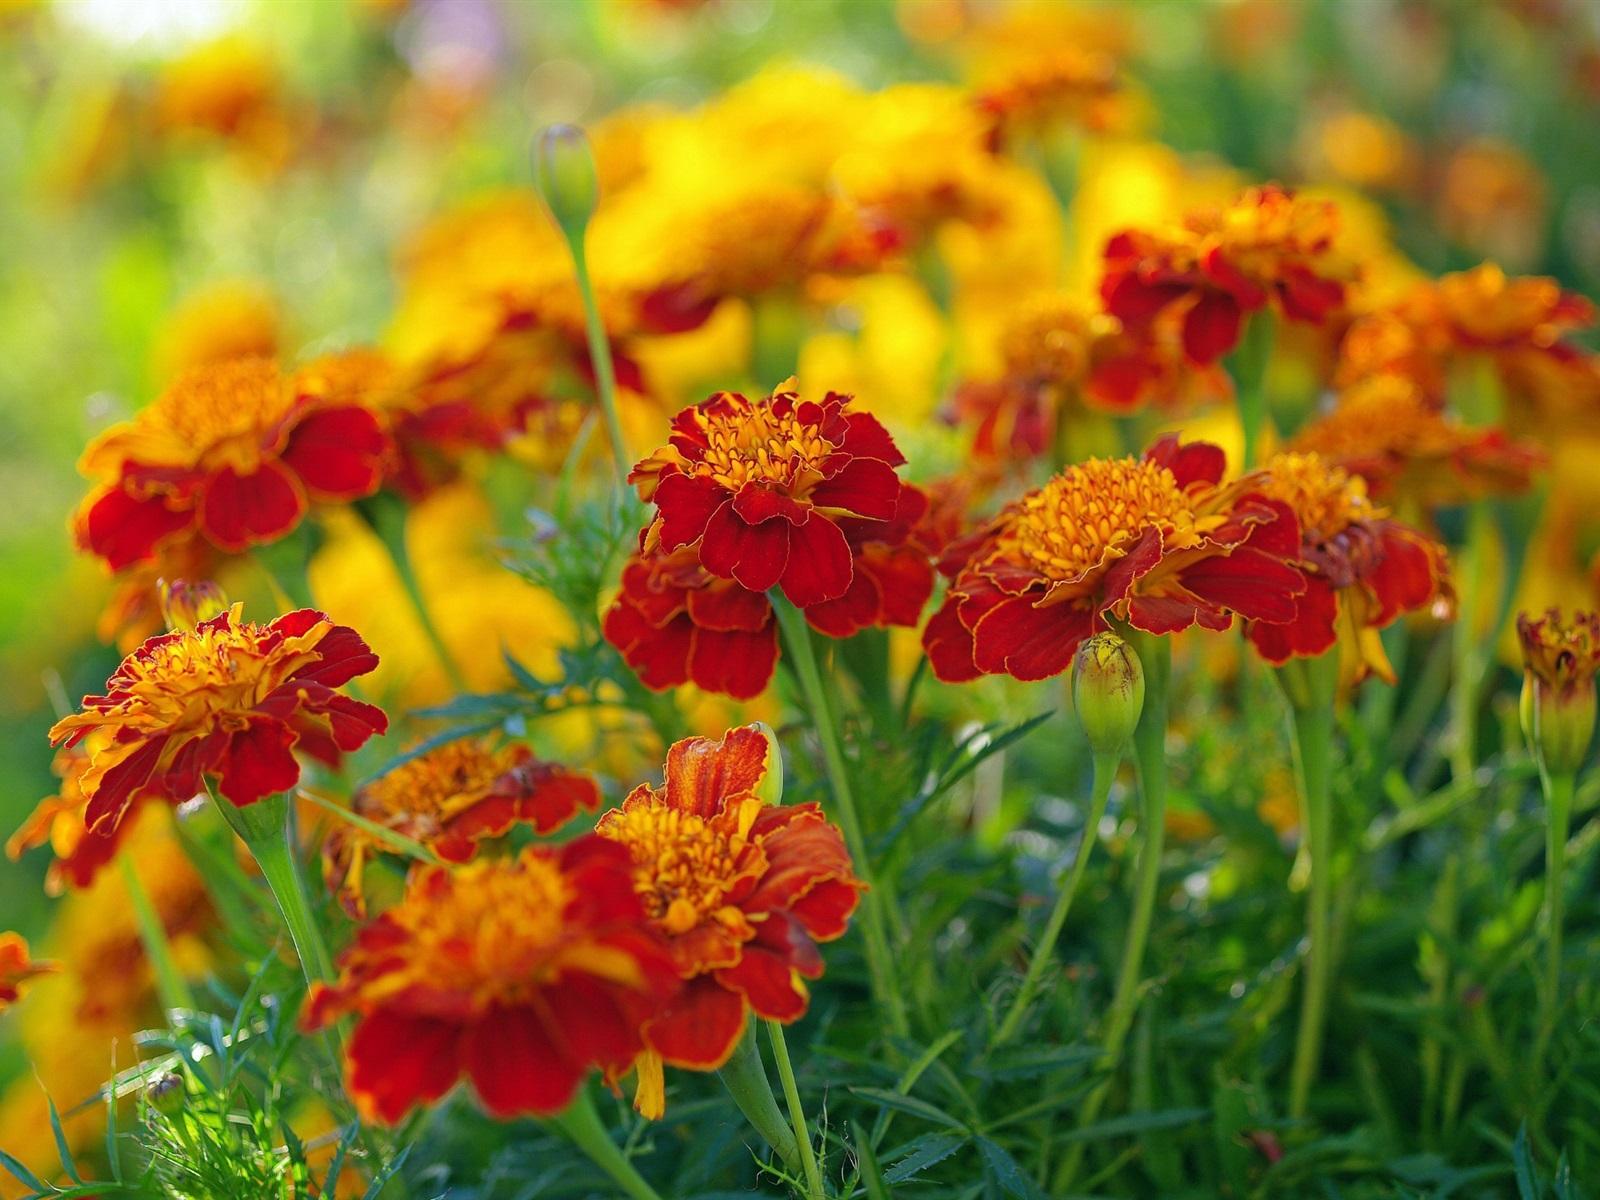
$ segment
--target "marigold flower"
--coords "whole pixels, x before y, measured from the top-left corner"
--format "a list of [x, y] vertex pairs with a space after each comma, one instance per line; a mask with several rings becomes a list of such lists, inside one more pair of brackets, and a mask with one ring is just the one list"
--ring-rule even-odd
[[743, 1032], [749, 1012], [787, 1023], [800, 1019], [809, 1006], [805, 980], [819, 978], [824, 967], [816, 945], [842, 936], [864, 887], [855, 876], [840, 832], [823, 816], [819, 805], [777, 806], [764, 804], [758, 791], [768, 769], [769, 741], [758, 727], [733, 728], [722, 739], [692, 738], [674, 744], [668, 752], [663, 788], [641, 785], [597, 823], [596, 834], [626, 848], [632, 859], [634, 887], [652, 924], [662, 933], [684, 987], [679, 996], [657, 1011], [643, 1029], [648, 1052], [639, 1065], [638, 1108], [650, 1117], [663, 1112], [661, 1063], [711, 1071], [726, 1062]]
[[[479, 842], [501, 836], [520, 822], [542, 835], [557, 829], [581, 810], [597, 809], [601, 799], [598, 785], [589, 775], [537, 759], [526, 745], [496, 746], [492, 737], [454, 739], [404, 761], [357, 789], [350, 802], [354, 813], [424, 845], [447, 862], [464, 863], [475, 857]], [[330, 887], [353, 916], [364, 916], [363, 879], [367, 860], [387, 847], [378, 837], [352, 824], [340, 824], [324, 844], [324, 872]]]
[[27, 943], [19, 934], [9, 931], [0, 932], [0, 1014], [19, 999], [21, 985], [29, 979], [57, 970], [54, 964], [39, 962], [31, 960]]
[[1532, 750], [1549, 773], [1569, 773], [1577, 770], [1585, 760], [1596, 722], [1596, 675], [1600, 670], [1600, 613], [1575, 611], [1569, 621], [1553, 607], [1538, 619], [1520, 612], [1517, 625], [1524, 667], [1524, 683], [1521, 700], [1521, 716], [1524, 733]]
[[620, 592], [602, 620], [603, 633], [647, 687], [658, 692], [688, 683], [742, 700], [760, 695], [770, 681], [778, 656], [778, 634], [771, 605], [765, 593], [753, 592], [732, 580], [715, 577], [700, 565], [696, 547], [688, 546], [669, 552], [658, 550], [636, 553], [623, 568]]
[[629, 478], [658, 512], [641, 541], [646, 552], [697, 544], [699, 561], [709, 572], [761, 593], [779, 585], [791, 602], [803, 608], [840, 597], [853, 579], [852, 554], [840, 518], [854, 517], [887, 522], [895, 517], [902, 485], [894, 469], [906, 461], [883, 426], [871, 414], [847, 411], [851, 398], [830, 392], [820, 401], [801, 401], [790, 379], [762, 400], [752, 401], [736, 393], [721, 393], [676, 415], [670, 444], [636, 465]]
[[364, 1116], [393, 1124], [417, 1105], [436, 1101], [465, 1076], [491, 1115], [553, 1114], [568, 1105], [590, 1067], [622, 1072], [642, 1049], [641, 1026], [665, 1006], [680, 985], [672, 961], [646, 920], [628, 854], [621, 848], [589, 834], [557, 849], [530, 847], [514, 860], [482, 860], [453, 869], [427, 866], [412, 876], [403, 899], [366, 927], [339, 957], [337, 981], [314, 988], [302, 1024], [317, 1029], [348, 1013], [358, 1017], [346, 1059], [347, 1086]]
[[1082, 640], [1105, 629], [1110, 615], [1152, 634], [1174, 633], [1196, 624], [1215, 631], [1229, 628], [1234, 615], [1258, 621], [1289, 621], [1306, 582], [1290, 563], [1299, 535], [1290, 509], [1259, 494], [1264, 481], [1259, 472], [1224, 486], [1225, 459], [1219, 447], [1199, 441], [1183, 445], [1171, 434], [1157, 442], [1142, 459], [1091, 460], [1069, 468], [1006, 508], [952, 555], [955, 574], [943, 605], [925, 627], [923, 643], [937, 677], [953, 682], [1002, 672], [1026, 681], [1047, 678], [1065, 670]]
[[92, 441], [78, 465], [87, 476], [104, 480], [81, 505], [73, 523], [78, 544], [103, 558], [114, 571], [154, 557], [161, 546], [195, 528], [220, 550], [236, 552], [283, 537], [297, 525], [311, 500], [344, 501], [371, 494], [379, 485], [389, 444], [374, 414], [355, 404], [328, 405], [288, 384], [272, 360], [253, 358], [223, 362], [184, 373], [154, 403]]
[[1295, 613], [1289, 621], [1250, 624], [1249, 637], [1266, 660], [1279, 665], [1293, 657], [1316, 657], [1339, 644], [1347, 677], [1357, 682], [1373, 673], [1391, 684], [1396, 681], [1377, 632], [1405, 613], [1424, 608], [1449, 594], [1447, 551], [1437, 542], [1391, 519], [1387, 510], [1370, 500], [1364, 480], [1312, 454], [1288, 452], [1270, 459], [1261, 488], [1265, 495], [1289, 507], [1298, 519], [1301, 543], [1296, 555], [1305, 573], [1306, 587], [1295, 601]]
[[894, 519], [886, 522], [845, 517], [840, 520], [853, 555], [852, 582], [843, 595], [805, 609], [808, 624], [828, 636], [843, 639], [865, 628], [896, 626], [916, 628], [934, 585], [933, 559], [942, 551], [945, 539], [936, 524], [941, 515], [931, 512], [929, 496], [915, 486], [902, 485]]
[[[103, 866], [111, 862], [122, 845], [124, 832], [132, 825], [128, 820], [90, 830], [85, 817], [88, 800], [80, 785], [84, 774], [90, 767], [91, 755], [88, 744], [57, 750], [51, 768], [61, 781], [58, 792], [42, 801], [6, 843], [6, 853], [14, 862], [26, 851], [48, 843], [54, 856], [46, 873], [45, 892], [51, 896], [90, 886]], [[104, 742], [103, 734], [92, 741]]]
[[1320, 325], [1345, 304], [1346, 287], [1356, 272], [1334, 249], [1339, 215], [1331, 202], [1302, 198], [1274, 184], [1249, 189], [1228, 208], [1194, 211], [1176, 228], [1162, 231], [1126, 230], [1107, 243], [1101, 294], [1107, 310], [1131, 329], [1145, 328], [1158, 314], [1177, 304], [1183, 313], [1182, 344], [1189, 359], [1198, 364], [1212, 364], [1238, 344], [1244, 317], [1272, 303], [1286, 318]]
[[241, 807], [295, 786], [300, 773], [295, 750], [332, 765], [388, 726], [383, 711], [334, 690], [376, 667], [378, 660], [357, 633], [312, 609], [292, 612], [263, 625], [244, 621], [238, 605], [197, 627], [152, 638], [129, 655], [108, 680], [106, 695], [85, 697], [82, 712], [64, 717], [49, 731], [52, 743], [75, 746], [96, 731], [105, 731], [106, 744], [93, 750], [77, 785], [88, 799], [85, 820], [90, 829], [114, 829], [137, 798], [156, 795], [180, 804], [201, 792], [204, 780], [217, 777], [220, 794]]
[[1375, 499], [1394, 497], [1427, 509], [1460, 503], [1483, 496], [1525, 491], [1533, 473], [1546, 459], [1534, 446], [1512, 441], [1500, 427], [1475, 429], [1462, 424], [1429, 403], [1414, 382], [1401, 374], [1379, 374], [1341, 393], [1334, 408], [1303, 427], [1290, 444], [1290, 450], [1313, 454], [1366, 480]]

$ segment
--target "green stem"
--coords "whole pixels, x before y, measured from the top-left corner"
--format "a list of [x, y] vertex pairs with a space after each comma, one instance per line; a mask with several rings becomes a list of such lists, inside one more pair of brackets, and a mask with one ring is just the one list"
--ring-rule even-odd
[[820, 742], [840, 824], [858, 875], [867, 886], [862, 905], [862, 923], [867, 961], [874, 993], [886, 1014], [892, 1033], [903, 1037], [909, 1034], [907, 1011], [895, 979], [886, 931], [884, 899], [873, 878], [873, 873], [831, 704], [818, 667], [804, 614], [775, 589], [770, 598]]
[[1538, 1038], [1537, 1068], [1542, 1071], [1544, 1056], [1560, 1010], [1563, 945], [1562, 938], [1564, 915], [1564, 876], [1566, 851], [1576, 776], [1571, 772], [1552, 774], [1540, 772], [1546, 804], [1546, 878], [1543, 917], [1546, 946], [1545, 978]]
[[308, 900], [298, 865], [289, 800], [283, 793], [241, 808], [213, 793], [213, 799], [226, 820], [250, 850], [268, 884], [292, 940], [308, 983], [327, 981], [334, 977], [331, 957]]
[[1332, 817], [1330, 795], [1334, 722], [1334, 701], [1338, 678], [1338, 654], [1331, 652], [1303, 663], [1305, 689], [1291, 704], [1301, 808], [1302, 834], [1310, 868], [1307, 928], [1309, 946], [1300, 1020], [1291, 1072], [1290, 1115], [1297, 1120], [1305, 1116], [1320, 1062], [1329, 981], [1331, 977], [1331, 894]]
[[793, 1132], [778, 1108], [759, 1050], [755, 1022], [751, 1021], [736, 1046], [732, 1056], [718, 1073], [730, 1095], [755, 1130], [791, 1169], [799, 1166], [799, 1149]]
[[[1141, 660], [1145, 676], [1145, 701], [1132, 741], [1140, 788], [1140, 823], [1143, 839], [1137, 863], [1133, 910], [1124, 940], [1117, 982], [1106, 1021], [1103, 1048], [1107, 1077], [1090, 1093], [1077, 1117], [1080, 1130], [1094, 1124], [1107, 1100], [1139, 1002], [1144, 954], [1155, 909], [1163, 848], [1167, 781], [1165, 741], [1168, 721], [1168, 687], [1170, 675], [1170, 643], [1164, 638], [1130, 629], [1127, 636]], [[1080, 1168], [1088, 1142], [1075, 1141], [1056, 1174], [1054, 1194], [1068, 1193]]]
[[567, 239], [574, 263], [576, 279], [584, 309], [587, 341], [596, 387], [608, 433], [619, 485], [626, 482], [630, 469], [627, 451], [616, 402], [615, 368], [610, 343], [605, 331], [594, 292], [588, 266], [583, 232], [581, 230]]
[[1230, 363], [1243, 439], [1243, 470], [1250, 471], [1258, 465], [1260, 436], [1267, 417], [1265, 378], [1275, 339], [1275, 319], [1270, 309], [1261, 309], [1249, 317], [1238, 346], [1231, 358]]
[[165, 927], [148, 893], [138, 875], [130, 855], [122, 854], [119, 863], [142, 945], [151, 964], [158, 996], [170, 1022], [175, 1011], [193, 1012], [197, 1010], [195, 999], [187, 981], [173, 958]]
[[658, 1194], [639, 1173], [614, 1142], [602, 1123], [588, 1090], [581, 1087], [572, 1102], [563, 1112], [549, 1119], [550, 1123], [564, 1132], [595, 1165], [605, 1172], [630, 1200], [661, 1200]]
[[438, 629], [424, 595], [407, 547], [406, 536], [407, 508], [399, 497], [385, 491], [358, 502], [355, 506], [381, 541], [388, 553], [422, 631], [452, 687], [458, 694], [470, 691], [463, 674]]
[[795, 1138], [798, 1145], [806, 1183], [806, 1200], [822, 1200], [825, 1195], [819, 1165], [810, 1139], [802, 1104], [787, 1047], [782, 1025], [769, 1019], [766, 1024], [790, 1116]]
[[1458, 781], [1472, 778], [1476, 765], [1477, 715], [1480, 693], [1482, 651], [1478, 643], [1478, 627], [1486, 543], [1492, 535], [1489, 510], [1484, 502], [1478, 500], [1469, 508], [1467, 537], [1461, 552], [1457, 577], [1461, 582], [1453, 631], [1453, 686], [1451, 690], [1451, 725], [1450, 760], [1452, 777]]
[[991, 1042], [991, 1050], [1004, 1044], [1016, 1034], [1041, 981], [1069, 912], [1097, 839], [1098, 827], [1106, 809], [1110, 788], [1120, 762], [1120, 755], [1096, 754], [1094, 758], [1093, 789], [1088, 816], [1066, 881], [1059, 893], [1040, 941], [1037, 945], [1011, 1008]]

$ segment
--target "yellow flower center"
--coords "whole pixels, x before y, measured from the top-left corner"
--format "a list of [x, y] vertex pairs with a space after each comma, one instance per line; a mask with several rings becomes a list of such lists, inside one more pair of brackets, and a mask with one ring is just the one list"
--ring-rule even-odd
[[497, 779], [515, 765], [511, 746], [495, 751], [486, 740], [466, 738], [448, 742], [397, 766], [362, 787], [355, 797], [355, 806], [363, 815], [376, 819], [401, 818], [435, 827], [484, 796]]
[[574, 893], [555, 861], [531, 853], [515, 861], [481, 860], [453, 870], [447, 887], [414, 887], [389, 916], [411, 932], [413, 943], [405, 955], [416, 976], [429, 986], [473, 992], [483, 1000], [515, 1001], [531, 987], [554, 977], [562, 967], [559, 951], [565, 930], [564, 912]]
[[1328, 462], [1315, 453], [1282, 453], [1272, 459], [1260, 490], [1269, 497], [1285, 503], [1296, 513], [1305, 542], [1325, 543], [1356, 523], [1382, 518], [1387, 513], [1369, 499], [1364, 479]]
[[640, 895], [648, 916], [670, 935], [684, 934], [712, 918], [724, 907], [729, 890], [748, 863], [749, 830], [762, 805], [754, 797], [731, 801], [727, 810], [710, 820], [657, 802], [631, 805], [608, 815], [598, 832], [628, 847], [636, 864], [635, 891]]
[[1148, 527], [1161, 528], [1167, 549], [1190, 547], [1199, 540], [1196, 518], [1189, 501], [1168, 469], [1152, 462], [1129, 458], [1113, 460], [1092, 459], [1068, 469], [1022, 499], [1010, 522], [1005, 556], [1022, 558], [1049, 580], [1072, 581], [1126, 552]]
[[774, 483], [792, 492], [820, 478], [820, 464], [836, 447], [813, 428], [801, 422], [793, 412], [780, 416], [768, 404], [762, 403], [737, 411], [705, 415], [704, 428], [707, 446], [701, 461], [701, 471], [723, 487], [736, 492], [750, 481]]
[[124, 662], [115, 685], [129, 695], [113, 718], [115, 722], [153, 732], [192, 732], [207, 728], [230, 714], [248, 712], [296, 670], [319, 657], [313, 647], [327, 629], [323, 622], [302, 635], [270, 645], [268, 627], [239, 622], [236, 610], [229, 622], [187, 634], [157, 646], [147, 655], [134, 655]]
[[182, 376], [148, 408], [149, 419], [162, 425], [175, 436], [196, 447], [213, 447], [236, 438], [257, 438], [287, 413], [293, 400], [275, 364], [270, 359], [256, 358], [231, 361], [192, 371]]

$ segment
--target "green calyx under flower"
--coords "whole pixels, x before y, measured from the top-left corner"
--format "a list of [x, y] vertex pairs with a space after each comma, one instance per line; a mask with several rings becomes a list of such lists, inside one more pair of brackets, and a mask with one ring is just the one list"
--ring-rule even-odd
[[1586, 759], [1596, 723], [1597, 706], [1595, 677], [1600, 668], [1600, 613], [1575, 613], [1570, 621], [1563, 621], [1558, 610], [1551, 609], [1543, 618], [1531, 619], [1526, 613], [1519, 615], [1518, 628], [1524, 659], [1524, 680], [1520, 705], [1521, 725], [1530, 750], [1546, 773], [1563, 776], [1577, 771]]

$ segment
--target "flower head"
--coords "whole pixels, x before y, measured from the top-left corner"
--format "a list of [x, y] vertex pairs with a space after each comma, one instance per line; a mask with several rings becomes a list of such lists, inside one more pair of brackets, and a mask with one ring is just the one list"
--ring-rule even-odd
[[554, 1113], [567, 1106], [590, 1067], [622, 1071], [642, 1049], [640, 1027], [669, 1001], [679, 984], [670, 959], [645, 919], [626, 852], [590, 834], [555, 849], [530, 847], [514, 860], [482, 860], [453, 869], [426, 867], [412, 876], [403, 899], [362, 930], [340, 957], [336, 982], [314, 989], [303, 1022], [316, 1029], [348, 1013], [358, 1017], [346, 1059], [348, 1088], [365, 1116], [395, 1123], [416, 1105], [437, 1100], [465, 1076], [489, 1112], [500, 1117]]
[[1237, 345], [1244, 316], [1270, 304], [1290, 319], [1320, 324], [1344, 306], [1346, 287], [1356, 272], [1334, 249], [1339, 217], [1332, 203], [1298, 197], [1275, 184], [1249, 189], [1228, 208], [1191, 213], [1178, 228], [1161, 231], [1127, 230], [1112, 238], [1105, 249], [1106, 267], [1101, 290], [1106, 309], [1131, 329], [1142, 328], [1172, 305], [1183, 311], [1183, 346], [1189, 360], [1210, 365]]
[[1519, 492], [1527, 489], [1532, 473], [1545, 459], [1536, 448], [1510, 440], [1501, 428], [1470, 428], [1428, 403], [1419, 388], [1404, 375], [1379, 373], [1342, 392], [1334, 409], [1302, 428], [1289, 447], [1303, 453], [1312, 453], [1365, 479], [1374, 497], [1407, 500], [1426, 510], [1485, 496]]
[[816, 944], [842, 936], [862, 890], [838, 829], [826, 820], [818, 805], [776, 806], [763, 803], [759, 789], [769, 769], [769, 741], [761, 729], [751, 726], [730, 730], [723, 739], [690, 738], [669, 749], [662, 789], [643, 784], [598, 822], [597, 834], [626, 848], [634, 866], [634, 886], [654, 927], [663, 935], [685, 988], [644, 1027], [648, 1056], [641, 1062], [638, 1107], [649, 1116], [662, 1111], [661, 1062], [702, 1070], [720, 1067], [732, 1052], [751, 1012], [787, 1023], [802, 1017], [809, 1003], [804, 980], [821, 976], [824, 966]]
[[1252, 622], [1248, 635], [1268, 662], [1283, 663], [1294, 657], [1315, 657], [1339, 645], [1345, 677], [1358, 681], [1373, 673], [1391, 683], [1396, 680], [1377, 633], [1404, 613], [1422, 609], [1449, 595], [1447, 554], [1440, 544], [1390, 518], [1388, 511], [1370, 500], [1365, 481], [1313, 454], [1289, 452], [1276, 455], [1268, 464], [1262, 492], [1295, 512], [1300, 527], [1300, 547], [1296, 553], [1307, 581], [1291, 620], [1274, 623]]
[[1104, 629], [1109, 615], [1154, 634], [1177, 632], [1196, 624], [1214, 630], [1228, 629], [1234, 615], [1261, 621], [1289, 620], [1305, 581], [1289, 562], [1298, 541], [1294, 516], [1285, 506], [1261, 496], [1259, 474], [1223, 485], [1224, 458], [1220, 449], [1205, 442], [1180, 445], [1174, 435], [1156, 443], [1143, 459], [1091, 460], [1068, 469], [1009, 506], [961, 548], [947, 597], [924, 631], [924, 644], [936, 675], [952, 682], [1000, 672], [1031, 681], [1064, 671], [1082, 640]]
[[844, 595], [806, 609], [807, 623], [829, 637], [844, 638], [866, 628], [895, 626], [916, 628], [934, 585], [933, 563], [945, 540], [927, 494], [912, 485], [902, 485], [895, 517], [889, 521], [840, 518], [853, 556], [852, 581]]
[[77, 512], [73, 526], [79, 545], [102, 557], [113, 570], [155, 558], [162, 545], [196, 529], [216, 548], [233, 553], [283, 537], [299, 523], [311, 500], [340, 501], [371, 494], [379, 485], [389, 444], [373, 412], [354, 404], [328, 404], [299, 392], [270, 359], [246, 358], [196, 368], [180, 376], [152, 405], [101, 435], [85, 450], [79, 469], [100, 482]]
[[[452, 740], [404, 761], [356, 790], [350, 805], [356, 814], [422, 844], [447, 862], [462, 863], [474, 858], [479, 842], [504, 835], [514, 824], [526, 823], [541, 835], [556, 830], [579, 811], [597, 809], [601, 794], [592, 777], [536, 758], [527, 746], [513, 744], [497, 747], [489, 737]], [[340, 824], [324, 846], [325, 875], [352, 915], [364, 915], [362, 884], [366, 861], [386, 848], [378, 837], [354, 825]]]
[[88, 888], [103, 867], [113, 860], [131, 823], [123, 821], [91, 830], [85, 818], [88, 801], [80, 783], [91, 762], [90, 745], [106, 741], [103, 734], [84, 744], [57, 750], [51, 767], [60, 780], [58, 792], [42, 801], [6, 843], [6, 852], [13, 861], [29, 850], [47, 843], [55, 856], [46, 873], [45, 892], [53, 897], [67, 890]]
[[902, 485], [894, 469], [905, 461], [887, 432], [871, 414], [849, 411], [850, 398], [829, 392], [820, 402], [800, 400], [792, 380], [757, 402], [735, 393], [720, 393], [676, 416], [669, 445], [637, 464], [630, 476], [645, 500], [655, 503], [657, 514], [641, 542], [646, 551], [697, 545], [699, 563], [709, 572], [760, 593], [780, 585], [791, 602], [803, 608], [842, 596], [853, 578], [851, 550], [839, 519], [849, 517], [886, 521], [895, 518]]
[[240, 807], [295, 786], [300, 774], [296, 750], [332, 765], [388, 726], [383, 711], [334, 690], [377, 666], [377, 659], [357, 633], [313, 610], [297, 610], [263, 625], [244, 621], [240, 604], [193, 629], [153, 637], [128, 656], [108, 680], [105, 695], [85, 697], [82, 711], [59, 720], [49, 733], [53, 742], [73, 746], [100, 730], [106, 742], [94, 749], [77, 786], [88, 800], [85, 819], [90, 829], [114, 829], [130, 805], [147, 794], [180, 803], [200, 793], [206, 779], [216, 777], [221, 795]]
[[1519, 614], [1517, 625], [1524, 666], [1524, 684], [1521, 701], [1523, 730], [1531, 748], [1549, 773], [1570, 773], [1581, 767], [1592, 739], [1596, 718], [1595, 676], [1600, 670], [1600, 613], [1576, 611], [1568, 621], [1553, 607], [1541, 618], [1532, 618], [1526, 613]]
[[768, 596], [711, 574], [700, 563], [694, 546], [668, 551], [637, 552], [623, 568], [620, 591], [603, 619], [603, 632], [648, 689], [661, 691], [688, 683], [741, 700], [758, 696], [769, 683], [778, 658], [778, 633]]
[[0, 932], [0, 1013], [20, 998], [20, 986], [29, 979], [57, 970], [53, 964], [37, 962], [31, 959], [26, 941], [16, 932]]

